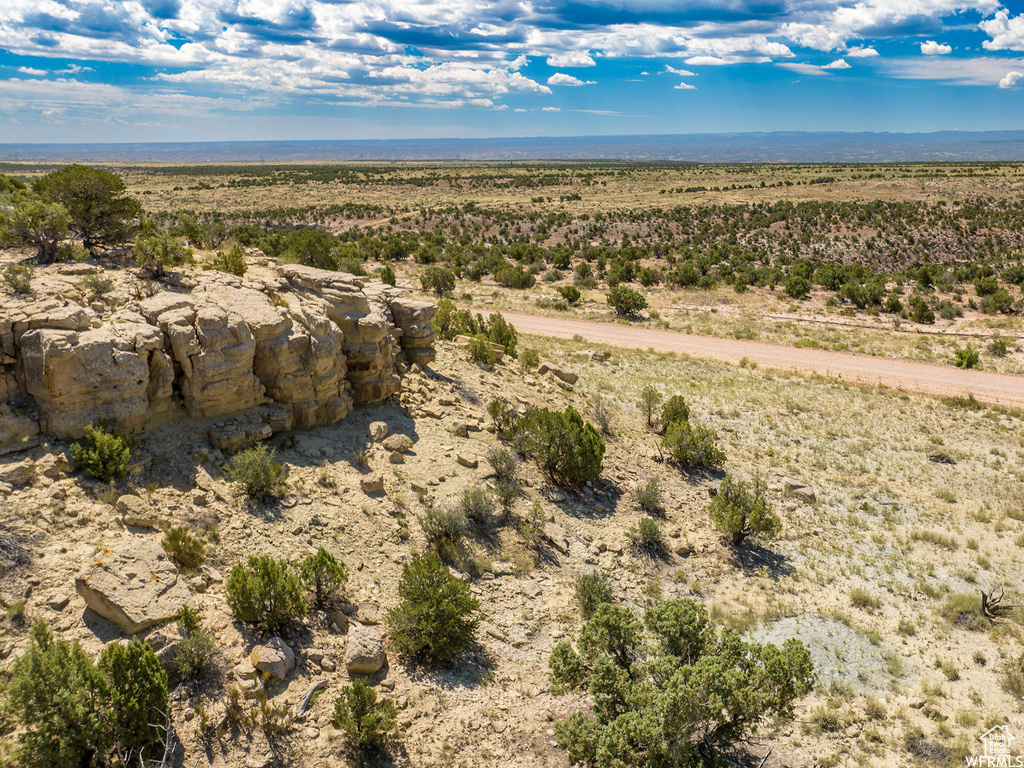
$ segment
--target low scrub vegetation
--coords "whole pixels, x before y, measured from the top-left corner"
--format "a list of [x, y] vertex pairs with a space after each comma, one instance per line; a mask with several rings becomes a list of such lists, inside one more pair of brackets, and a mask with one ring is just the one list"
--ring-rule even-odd
[[227, 602], [237, 620], [255, 625], [267, 632], [278, 631], [304, 616], [307, 609], [299, 576], [287, 560], [278, 560], [269, 555], [256, 555], [248, 558], [247, 563], [237, 562], [232, 568], [225, 585]]
[[388, 624], [392, 634], [392, 647], [401, 656], [429, 663], [447, 663], [475, 642], [477, 628], [480, 620], [479, 601], [471, 595], [469, 585], [452, 575], [438, 556], [431, 553], [418, 556], [403, 565], [402, 577], [397, 590], [401, 601], [388, 615]]

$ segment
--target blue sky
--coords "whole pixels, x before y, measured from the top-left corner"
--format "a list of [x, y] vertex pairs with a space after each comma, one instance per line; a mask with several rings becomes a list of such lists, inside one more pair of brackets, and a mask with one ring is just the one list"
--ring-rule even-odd
[[1024, 129], [1024, 5], [984, 0], [764, 0], [746, 4], [735, 0], [446, 0], [71, 0], [1, 0], [0, 5], [0, 142], [186, 141], [534, 136], [800, 130], [904, 131]]

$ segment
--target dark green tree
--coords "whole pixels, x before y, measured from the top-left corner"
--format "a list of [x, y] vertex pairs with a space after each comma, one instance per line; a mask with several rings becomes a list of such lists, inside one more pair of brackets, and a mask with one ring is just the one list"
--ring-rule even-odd
[[134, 637], [128, 644], [108, 643], [100, 657], [99, 668], [109, 683], [109, 712], [113, 725], [113, 737], [125, 765], [148, 764], [149, 757], [156, 757], [156, 751], [162, 748], [163, 728], [168, 712], [168, 679], [151, 646]]
[[9, 205], [0, 206], [0, 245], [15, 247], [29, 246], [36, 249], [36, 262], [45, 265], [55, 260], [58, 253], [58, 247], [67, 235], [69, 224], [69, 215], [64, 206], [58, 203], [49, 203], [27, 192], [21, 192], [13, 196]]
[[332, 554], [321, 546], [316, 553], [305, 558], [300, 565], [299, 573], [302, 581], [306, 588], [313, 592], [315, 605], [322, 606], [329, 600], [343, 590], [349, 575], [344, 562], [339, 562]]
[[667, 400], [662, 409], [661, 414], [661, 422], [666, 428], [670, 425], [679, 422], [688, 422], [690, 417], [690, 410], [683, 396], [679, 395], [674, 395]]
[[73, 164], [49, 173], [34, 182], [33, 189], [44, 201], [61, 204], [68, 211], [72, 230], [79, 235], [86, 250], [96, 246], [119, 244], [130, 240], [134, 222], [143, 211], [140, 203], [127, 195], [123, 179], [117, 174], [91, 166]]
[[357, 678], [335, 700], [333, 723], [344, 735], [350, 747], [360, 753], [365, 753], [386, 748], [393, 738], [397, 727], [397, 709], [389, 700], [378, 701], [376, 691], [361, 678]]
[[78, 643], [55, 638], [45, 622], [39, 621], [33, 626], [26, 651], [14, 663], [6, 694], [6, 704], [18, 722], [24, 726], [16, 750], [17, 764], [39, 768], [72, 768], [90, 765], [94, 755], [105, 755], [111, 744], [105, 703], [109, 698], [109, 684]]
[[445, 267], [431, 266], [426, 269], [420, 279], [423, 289], [432, 291], [439, 297], [453, 290], [455, 286], [455, 276], [452, 270]]
[[748, 537], [759, 536], [768, 539], [775, 537], [781, 530], [781, 521], [766, 496], [766, 484], [758, 477], [749, 482], [737, 479], [727, 473], [708, 508], [709, 514], [716, 527], [728, 536], [734, 546], [742, 546]]
[[636, 290], [623, 286], [617, 286], [610, 289], [606, 295], [606, 302], [614, 308], [619, 316], [628, 317], [636, 317], [640, 311], [647, 307], [646, 298]]
[[743, 642], [736, 631], [726, 627], [718, 638], [703, 606], [689, 599], [667, 601], [647, 609], [643, 623], [627, 608], [604, 603], [582, 629], [575, 649], [567, 642], [558, 643], [550, 658], [554, 692], [586, 691], [594, 702], [589, 712], [579, 712], [556, 724], [558, 744], [568, 752], [569, 762], [605, 768], [707, 768], [724, 764], [722, 750], [756, 733], [761, 724], [771, 719], [792, 719], [795, 700], [809, 692], [815, 680], [809, 651], [797, 640], [787, 640], [782, 647]]
[[585, 421], [572, 406], [568, 406], [562, 413], [545, 408], [534, 410], [523, 422], [527, 453], [534, 458], [554, 482], [571, 487], [578, 487], [599, 476], [606, 446], [597, 429]]
[[416, 556], [403, 565], [402, 577], [398, 587], [401, 603], [389, 613], [388, 622], [392, 632], [392, 645], [399, 655], [429, 662], [447, 662], [473, 643], [480, 618], [478, 600], [472, 596], [469, 585], [452, 575], [436, 553]]

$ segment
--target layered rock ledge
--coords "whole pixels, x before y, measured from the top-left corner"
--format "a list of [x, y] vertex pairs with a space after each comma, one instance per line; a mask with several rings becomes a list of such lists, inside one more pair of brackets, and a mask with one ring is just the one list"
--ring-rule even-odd
[[211, 426], [211, 440], [229, 450], [279, 430], [333, 423], [347, 416], [355, 403], [379, 401], [400, 391], [400, 362], [426, 364], [434, 358], [433, 304], [404, 297], [400, 289], [348, 275], [293, 264], [264, 270], [254, 280], [212, 271], [176, 278], [172, 285], [130, 281], [99, 302], [70, 277], [81, 273], [81, 265], [65, 265], [44, 282], [33, 296], [0, 305], [0, 454], [11, 451], [41, 431], [66, 439], [79, 438], [88, 423], [105, 423], [113, 430], [131, 435], [185, 416], [212, 420], [248, 412], [248, 432]]

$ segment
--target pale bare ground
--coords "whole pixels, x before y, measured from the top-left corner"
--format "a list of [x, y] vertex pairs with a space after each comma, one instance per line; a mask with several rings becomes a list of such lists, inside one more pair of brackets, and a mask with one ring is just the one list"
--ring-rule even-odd
[[745, 358], [761, 367], [811, 373], [858, 383], [883, 386], [932, 395], [965, 397], [971, 395], [980, 400], [1011, 406], [1024, 406], [1024, 377], [987, 371], [963, 370], [948, 366], [831, 351], [790, 347], [749, 340], [729, 339], [621, 324], [611, 324], [507, 312], [503, 316], [522, 333], [563, 338], [583, 337], [588, 342], [635, 349], [651, 349], [661, 352], [673, 352], [737, 363]]

